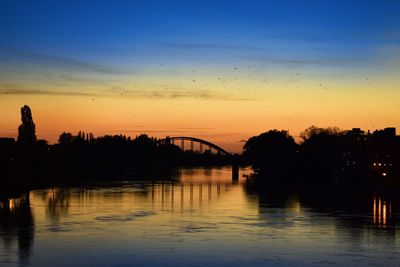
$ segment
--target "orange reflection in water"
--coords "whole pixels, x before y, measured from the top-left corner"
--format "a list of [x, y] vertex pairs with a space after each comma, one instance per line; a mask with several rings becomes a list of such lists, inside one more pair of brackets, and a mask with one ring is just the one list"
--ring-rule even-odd
[[16, 210], [20, 209], [25, 206], [28, 205], [29, 205], [29, 193], [23, 195], [18, 198], [10, 198], [6, 200], [0, 201], [0, 210], [6, 210], [11, 213], [16, 212]]
[[379, 227], [386, 227], [388, 223], [388, 220], [390, 220], [392, 216], [392, 213], [391, 202], [388, 202], [379, 197], [375, 196], [374, 195], [373, 208], [373, 224]]

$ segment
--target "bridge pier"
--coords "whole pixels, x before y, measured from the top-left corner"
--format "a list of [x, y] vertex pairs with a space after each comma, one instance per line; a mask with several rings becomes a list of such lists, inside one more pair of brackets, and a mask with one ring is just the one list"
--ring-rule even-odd
[[239, 180], [239, 158], [237, 154], [236, 154], [232, 156], [232, 181], [233, 183], [237, 183]]
[[233, 183], [237, 183], [239, 180], [239, 168], [238, 164], [233, 164], [232, 167], [232, 181]]

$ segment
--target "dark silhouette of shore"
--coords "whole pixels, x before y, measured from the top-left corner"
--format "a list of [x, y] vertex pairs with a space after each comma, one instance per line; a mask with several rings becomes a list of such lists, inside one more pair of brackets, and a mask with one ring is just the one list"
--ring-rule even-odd
[[37, 139], [31, 109], [24, 105], [21, 109], [21, 125], [18, 130], [18, 138], [0, 138], [0, 147], [1, 191], [7, 191], [11, 188], [15, 191], [22, 191], [40, 186], [86, 182], [95, 177], [109, 179], [124, 177], [133, 178], [142, 176], [153, 177], [168, 177], [178, 166], [199, 166], [232, 165], [235, 171], [239, 165], [253, 166], [255, 173], [250, 179], [259, 187], [273, 187], [278, 189], [291, 188], [313, 188], [319, 190], [332, 187], [374, 187], [378, 185], [398, 186], [400, 159], [400, 137], [396, 135], [395, 127], [366, 133], [356, 128], [350, 131], [342, 131], [337, 128], [318, 128], [313, 126], [307, 129], [301, 134], [302, 142], [296, 143], [294, 139], [287, 131], [271, 130], [251, 138], [245, 143], [242, 155], [232, 155], [215, 145], [203, 140], [192, 138], [203, 143], [209, 144], [226, 153], [211, 153], [211, 149], [196, 151], [192, 148], [186, 152], [183, 148], [183, 138], [181, 148], [168, 139], [157, 139], [143, 134], [133, 138], [122, 135], [109, 135], [97, 137], [90, 133], [80, 132], [76, 135], [66, 132], [61, 134], [57, 144], [50, 145], [44, 140]]
[[298, 145], [287, 131], [272, 130], [250, 139], [245, 143], [242, 158], [243, 162], [252, 165], [255, 171], [254, 180], [260, 184], [279, 185], [283, 187], [312, 188], [320, 189], [336, 187], [350, 187], [354, 188], [373, 187], [384, 185], [391, 186], [399, 186], [400, 168], [400, 137], [396, 135], [395, 128], [387, 128], [370, 133], [365, 133], [357, 128], [347, 131], [342, 131], [337, 128], [319, 128], [312, 126], [301, 134], [302, 142]]
[[95, 178], [130, 177], [146, 176], [151, 177], [169, 177], [168, 173], [172, 172], [179, 166], [218, 166], [231, 164], [233, 157], [229, 154], [212, 153], [210, 148], [200, 152], [191, 150], [185, 151], [178, 146], [170, 142], [162, 142], [158, 139], [143, 134], [133, 138], [122, 135], [108, 135], [97, 137], [90, 133], [80, 132], [76, 135], [66, 132], [61, 134], [57, 144], [49, 145], [46, 140], [38, 140], [35, 133], [35, 126], [30, 108], [24, 105], [21, 109], [21, 125], [18, 130], [18, 139], [8, 138], [0, 138], [0, 161], [2, 192], [10, 189], [22, 191], [36, 186], [60, 184], [77, 183]]

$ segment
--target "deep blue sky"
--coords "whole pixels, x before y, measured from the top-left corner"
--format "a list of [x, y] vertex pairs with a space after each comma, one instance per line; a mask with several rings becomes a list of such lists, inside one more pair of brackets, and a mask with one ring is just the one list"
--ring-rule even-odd
[[[299, 43], [321, 43], [344, 46], [342, 53], [354, 53], [362, 46], [371, 46], [379, 44], [398, 44], [400, 40], [399, 32], [400, 20], [400, 1], [394, 1], [221, 1], [58, 1], [28, 1], [2, 0], [0, 4], [0, 47], [41, 50], [66, 48], [84, 53], [96, 53], [91, 49], [100, 48], [125, 48], [142, 50], [148, 45], [166, 44], [171, 45], [187, 45], [187, 48], [207, 49], [207, 46], [241, 46], [268, 47], [269, 42], [287, 45]], [[164, 46], [157, 53], [167, 53], [172, 47]]]

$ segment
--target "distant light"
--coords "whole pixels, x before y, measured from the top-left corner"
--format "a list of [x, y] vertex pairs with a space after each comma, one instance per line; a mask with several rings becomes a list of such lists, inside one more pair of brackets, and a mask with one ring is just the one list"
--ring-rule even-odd
[[13, 210], [15, 206], [15, 202], [9, 199], [9, 209], [12, 210]]
[[381, 163], [378, 163], [379, 166], [381, 166]]
[[384, 172], [383, 171], [382, 176], [386, 177], [384, 176], [387, 176], [387, 174], [388, 173]]
[[378, 164], [374, 163], [372, 164], [375, 166]]

